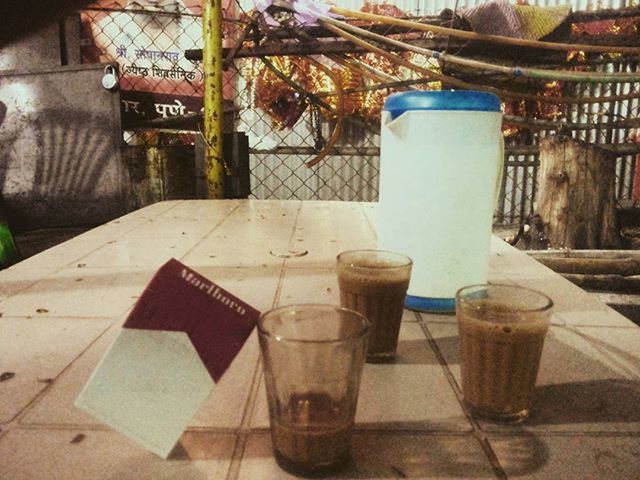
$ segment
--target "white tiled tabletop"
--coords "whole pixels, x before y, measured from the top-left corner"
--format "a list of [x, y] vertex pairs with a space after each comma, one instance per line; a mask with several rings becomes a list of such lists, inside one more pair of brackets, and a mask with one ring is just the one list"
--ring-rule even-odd
[[[278, 305], [307, 302], [338, 303], [338, 290], [334, 264], [336, 254], [345, 249], [375, 247], [375, 204], [338, 202], [184, 200], [158, 203], [108, 223], [0, 272], [0, 373], [5, 380], [0, 382], [0, 479], [244, 479], [251, 480], [291, 478], [277, 466], [271, 452], [266, 401], [255, 331], [166, 461], [159, 458], [72, 406], [74, 401], [154, 272], [173, 256], [262, 311]], [[548, 293], [557, 305], [543, 354], [534, 413], [524, 426], [500, 426], [470, 419], [461, 403], [455, 317], [404, 311], [397, 362], [389, 365], [365, 365], [352, 445], [353, 461], [338, 477], [358, 479], [435, 478], [640, 479], [640, 328], [519, 250], [493, 238], [490, 281], [526, 285]]]

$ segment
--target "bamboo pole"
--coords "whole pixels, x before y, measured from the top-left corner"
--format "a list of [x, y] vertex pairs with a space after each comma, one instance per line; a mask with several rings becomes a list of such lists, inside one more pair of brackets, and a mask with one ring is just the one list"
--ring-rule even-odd
[[554, 70], [523, 67], [512, 67], [475, 60], [432, 50], [413, 45], [391, 38], [368, 31], [342, 21], [335, 20], [326, 16], [319, 16], [322, 21], [363, 37], [393, 46], [397, 48], [416, 53], [432, 58], [483, 71], [490, 71], [518, 77], [547, 80], [577, 81], [584, 82], [611, 82], [634, 81], [640, 80], [640, 73], [614, 73], [571, 71]]
[[208, 198], [220, 199], [224, 198], [224, 164], [222, 150], [223, 129], [222, 74], [223, 59], [222, 52], [222, 9], [221, 0], [204, 0], [202, 13], [203, 21], [203, 60], [204, 82], [204, 139], [205, 143], [204, 156], [204, 166]]
[[517, 46], [564, 51], [579, 51], [599, 53], [619, 53], [640, 54], [640, 47], [616, 46], [612, 45], [608, 46], [547, 42], [494, 35], [480, 34], [473, 32], [432, 25], [385, 16], [351, 10], [334, 6], [330, 9], [332, 13], [346, 17], [393, 25], [423, 31], [476, 41], [485, 41]]
[[[488, 86], [481, 86], [473, 84], [420, 67], [401, 57], [390, 53], [382, 48], [375, 46], [348, 32], [332, 24], [323, 22], [324, 27], [345, 39], [385, 58], [398, 65], [403, 66], [411, 70], [419, 73], [430, 79], [440, 81], [461, 88], [489, 91], [503, 98], [522, 98], [522, 95]], [[531, 96], [538, 100], [544, 101], [544, 97]], [[320, 17], [321, 22], [323, 17]]]
[[[558, 104], [575, 103], [589, 103], [589, 99], [573, 97], [549, 97], [541, 95], [530, 94], [510, 91], [486, 85], [475, 84], [446, 75], [440, 74], [418, 66], [403, 58], [397, 55], [392, 54], [382, 48], [378, 47], [347, 31], [329, 22], [323, 21], [328, 17], [319, 16], [319, 19], [326, 29], [347, 40], [370, 51], [386, 58], [397, 65], [400, 65], [419, 73], [431, 79], [440, 81], [450, 86], [471, 90], [479, 90], [493, 93], [503, 99], [523, 99], [541, 102]], [[603, 101], [610, 100], [610, 97], [597, 99], [598, 103]], [[640, 94], [634, 94], [636, 96]]]

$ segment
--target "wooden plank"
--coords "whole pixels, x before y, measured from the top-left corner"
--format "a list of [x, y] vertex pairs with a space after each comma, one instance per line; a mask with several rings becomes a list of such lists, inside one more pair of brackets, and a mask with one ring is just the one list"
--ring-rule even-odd
[[563, 274], [563, 277], [567, 279], [576, 285], [584, 289], [613, 291], [622, 292], [634, 292], [636, 293], [640, 291], [640, 276], [625, 277], [620, 275], [593, 275], [571, 274]]
[[558, 273], [583, 274], [597, 275], [608, 274], [612, 274], [624, 276], [640, 275], [640, 257], [635, 258], [631, 257], [621, 258], [562, 258], [549, 256], [547, 257], [540, 257], [536, 259]]

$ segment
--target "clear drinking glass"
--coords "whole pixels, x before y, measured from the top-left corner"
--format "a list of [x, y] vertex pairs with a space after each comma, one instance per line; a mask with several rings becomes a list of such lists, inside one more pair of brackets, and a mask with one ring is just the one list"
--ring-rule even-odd
[[370, 324], [369, 340], [367, 354], [367, 362], [388, 362], [395, 358], [401, 321], [412, 268], [412, 260], [407, 256], [394, 252], [379, 250], [353, 250], [340, 253], [337, 258], [338, 279], [340, 290], [341, 305], [359, 312], [365, 316]]
[[523, 422], [529, 415], [545, 337], [548, 330], [553, 301], [542, 293], [523, 287], [511, 285], [483, 284], [461, 288], [456, 295], [456, 310], [459, 329], [459, 345], [463, 399], [473, 416], [501, 422]]
[[369, 326], [367, 320], [357, 312], [336, 306], [307, 304], [284, 306], [265, 313], [259, 318], [258, 327], [269, 409], [272, 440], [275, 458], [281, 467], [291, 472], [305, 475], [332, 472], [349, 460], [351, 433], [354, 421], [362, 369], [364, 363]]

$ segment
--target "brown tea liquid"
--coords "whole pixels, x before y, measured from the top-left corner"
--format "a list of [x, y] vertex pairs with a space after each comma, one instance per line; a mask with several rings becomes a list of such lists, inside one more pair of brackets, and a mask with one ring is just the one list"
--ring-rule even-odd
[[280, 420], [272, 418], [272, 438], [276, 459], [284, 469], [295, 473], [308, 474], [328, 473], [338, 468], [348, 461], [349, 457], [352, 423], [344, 413], [345, 408], [325, 393], [292, 394]]
[[461, 364], [462, 389], [465, 402], [480, 415], [489, 417], [494, 416], [498, 419], [517, 420], [528, 415], [536, 380], [545, 337], [549, 326], [545, 323], [533, 320], [519, 319], [518, 314], [506, 305], [487, 300], [478, 303], [479, 309], [470, 316], [463, 311], [458, 313], [459, 337]]
[[364, 315], [370, 323], [367, 354], [367, 361], [371, 362], [392, 360], [395, 356], [406, 294], [409, 283], [409, 277], [406, 272], [398, 270], [386, 270], [381, 268], [379, 272], [371, 271], [364, 273], [345, 269], [339, 269], [338, 277], [341, 303], [343, 307], [355, 310]]

